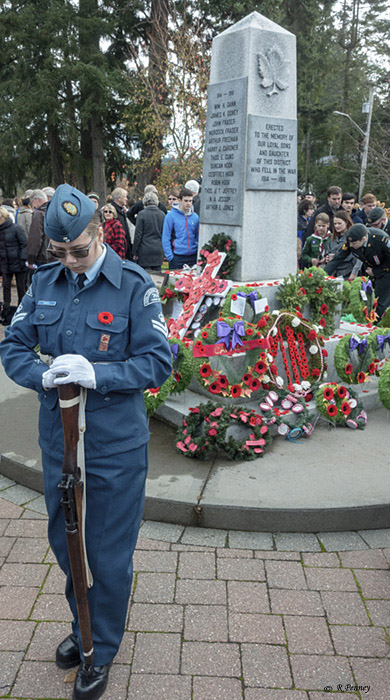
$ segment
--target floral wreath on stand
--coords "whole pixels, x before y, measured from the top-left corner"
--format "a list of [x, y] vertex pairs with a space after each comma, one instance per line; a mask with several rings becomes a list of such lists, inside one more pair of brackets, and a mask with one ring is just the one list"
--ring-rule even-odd
[[[249, 285], [233, 287], [226, 297], [221, 310], [221, 315], [228, 317], [232, 315], [231, 302], [237, 300], [237, 297], [241, 296], [246, 298], [246, 302], [245, 307], [251, 310], [252, 314], [250, 322], [254, 323], [260, 315], [255, 312], [255, 301], [262, 298], [262, 296], [257, 286], [248, 284]], [[267, 312], [268, 308], [266, 308]]]
[[350, 300], [349, 309], [358, 323], [371, 324], [376, 322], [378, 318], [376, 311], [378, 301], [374, 292], [371, 279], [368, 277], [358, 277], [351, 282], [350, 291]]
[[224, 278], [233, 278], [233, 271], [236, 264], [241, 258], [236, 254], [237, 246], [236, 241], [234, 241], [224, 233], [220, 233], [214, 235], [207, 244], [206, 243], [200, 251], [200, 259], [199, 264], [201, 264], [202, 268], [206, 265], [207, 260], [204, 251], [213, 252], [215, 249], [227, 255], [218, 273], [218, 276]]
[[[198, 339], [193, 343], [194, 373], [199, 383], [212, 394], [233, 398], [244, 397], [249, 397], [261, 388], [261, 384], [268, 369], [268, 363], [266, 350], [269, 344], [257, 327], [251, 323], [231, 317], [219, 319], [208, 324], [203, 328]], [[241, 353], [245, 361], [241, 372], [235, 368], [231, 357]], [[216, 355], [224, 370], [212, 369], [209, 359]]]
[[151, 417], [160, 405], [164, 403], [172, 391], [174, 387], [175, 381], [172, 375], [159, 387], [147, 389], [143, 392], [144, 396], [144, 400], [146, 412], [148, 417]]
[[[287, 388], [290, 392], [304, 397], [309, 393], [313, 384], [320, 381], [327, 366], [324, 360], [328, 354], [324, 347], [323, 337], [318, 335], [318, 329], [298, 315], [284, 310], [270, 316], [264, 315], [257, 324], [267, 335], [270, 345], [269, 352], [273, 359], [269, 367], [269, 381], [280, 388], [284, 387], [284, 380], [278, 374], [275, 362], [276, 357], [280, 348], [287, 379]], [[287, 344], [290, 363], [284, 345], [285, 340]]]
[[170, 393], [175, 394], [180, 393], [185, 390], [190, 383], [193, 376], [193, 365], [192, 348], [188, 347], [188, 343], [182, 341], [176, 338], [169, 338], [169, 342], [172, 354], [172, 376], [174, 381]]
[[319, 413], [334, 425], [345, 425], [352, 429], [364, 429], [367, 422], [367, 415], [360, 400], [358, 398], [357, 393], [349, 387], [335, 383], [327, 383], [320, 386], [316, 394], [316, 402]]
[[285, 390], [278, 387], [276, 390], [272, 390], [264, 393], [260, 405], [260, 409], [268, 426], [276, 425], [277, 429], [277, 434], [284, 437], [289, 440], [294, 441], [303, 435], [310, 436], [314, 429], [310, 420], [310, 416], [304, 399], [297, 397]]
[[[189, 409], [189, 414], [183, 419], [182, 426], [177, 433], [175, 443], [176, 450], [187, 457], [195, 457], [203, 460], [209, 458], [213, 450], [218, 448], [225, 451], [229, 460], [252, 460], [263, 455], [265, 449], [273, 441], [263, 417], [256, 413], [253, 409], [247, 410], [241, 407], [231, 407], [209, 402]], [[236, 423], [241, 429], [245, 427], [249, 432], [241, 440], [231, 435], [226, 436], [229, 428]]]
[[390, 410], [390, 361], [387, 359], [383, 368], [380, 375], [378, 382], [378, 394], [381, 401], [384, 407]]
[[334, 331], [336, 306], [340, 303], [339, 283], [334, 279], [326, 276], [325, 271], [321, 268], [313, 266], [297, 273], [295, 276], [291, 274], [283, 280], [282, 284], [278, 287], [277, 297], [282, 307], [292, 311], [306, 312], [306, 306], [310, 317], [310, 322], [319, 326], [329, 338]]
[[344, 336], [337, 344], [334, 356], [334, 366], [340, 379], [350, 384], [362, 384], [369, 380], [372, 375], [379, 376], [378, 366], [379, 360], [376, 356], [373, 340], [366, 336], [353, 334]]

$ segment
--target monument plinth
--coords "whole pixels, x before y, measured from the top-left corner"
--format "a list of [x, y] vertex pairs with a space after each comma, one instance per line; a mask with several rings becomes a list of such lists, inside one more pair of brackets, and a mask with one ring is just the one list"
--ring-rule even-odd
[[241, 260], [236, 267], [234, 278], [239, 281], [281, 278], [296, 270], [296, 203], [297, 169], [296, 72], [295, 36], [258, 13], [254, 12], [214, 38], [213, 44], [207, 114], [201, 205], [200, 249], [215, 233], [224, 232], [236, 241]]

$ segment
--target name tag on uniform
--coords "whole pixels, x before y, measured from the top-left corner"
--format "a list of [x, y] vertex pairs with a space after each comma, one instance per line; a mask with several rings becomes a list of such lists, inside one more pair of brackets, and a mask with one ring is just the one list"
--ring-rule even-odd
[[374, 254], [373, 258], [376, 264], [379, 265], [380, 263], [379, 257], [375, 255]]
[[100, 339], [99, 347], [99, 351], [106, 351], [108, 350], [108, 346], [110, 339], [110, 334], [108, 334], [102, 333]]
[[56, 301], [42, 300], [38, 300], [37, 305], [40, 306], [54, 306], [58, 303]]

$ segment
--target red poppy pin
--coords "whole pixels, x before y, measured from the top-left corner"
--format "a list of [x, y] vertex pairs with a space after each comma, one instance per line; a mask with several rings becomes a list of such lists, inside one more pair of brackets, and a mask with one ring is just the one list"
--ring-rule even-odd
[[108, 312], [103, 311], [98, 314], [98, 320], [103, 324], [107, 325], [111, 324], [114, 318], [112, 314]]

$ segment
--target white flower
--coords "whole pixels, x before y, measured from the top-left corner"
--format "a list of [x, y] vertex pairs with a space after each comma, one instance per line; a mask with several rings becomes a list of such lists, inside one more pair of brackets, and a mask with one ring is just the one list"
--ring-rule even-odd
[[277, 317], [279, 314], [279, 310], [273, 310], [272, 313], [272, 315], [276, 315]]
[[268, 375], [264, 375], [263, 380], [261, 380], [265, 383], [269, 383], [270, 381], [270, 377]]
[[298, 383], [294, 383], [293, 386], [296, 391], [301, 391], [302, 389], [302, 385]]
[[302, 389], [306, 391], [306, 390], [310, 389], [311, 385], [311, 383], [305, 380], [301, 382]]
[[300, 324], [300, 319], [298, 317], [294, 317], [291, 323], [291, 324], [294, 328], [298, 327]]
[[319, 326], [315, 325], [313, 325], [313, 328], [317, 334], [321, 331], [320, 330]]
[[271, 332], [272, 334], [272, 336], [276, 336], [278, 332], [278, 328], [276, 327], [274, 328], [273, 328]]
[[282, 387], [284, 384], [284, 380], [280, 377], [278, 376], [275, 381], [276, 381], [276, 384], [280, 387]]
[[269, 362], [273, 362], [273, 358], [274, 359], [272, 354], [268, 353], [267, 354], [267, 358]]
[[309, 352], [313, 355], [317, 354], [318, 352], [318, 347], [314, 345], [311, 345], [309, 348]]

